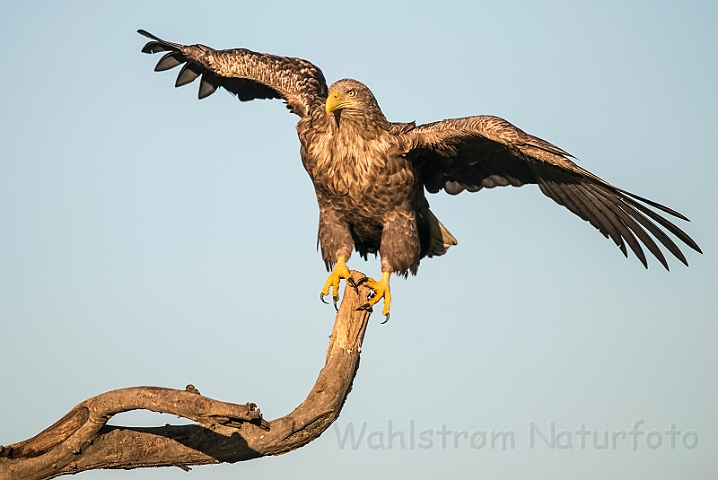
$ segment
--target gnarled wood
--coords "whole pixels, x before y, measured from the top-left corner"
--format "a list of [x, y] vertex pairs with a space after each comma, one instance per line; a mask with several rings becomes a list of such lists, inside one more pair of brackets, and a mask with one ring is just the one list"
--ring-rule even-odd
[[[269, 455], [279, 455], [301, 447], [318, 437], [338, 416], [349, 392], [358, 367], [362, 342], [370, 313], [356, 308], [366, 302], [369, 289], [360, 286], [358, 293], [347, 287], [333, 327], [325, 364], [307, 398], [290, 414], [268, 422], [263, 419], [259, 409], [252, 403], [241, 405], [223, 402], [202, 396], [194, 386], [188, 385], [185, 391], [156, 387], [134, 387], [107, 392], [82, 402], [57, 422], [34, 437], [9, 446], [0, 446], [0, 479], [46, 479], [92, 469], [111, 468], [129, 469], [142, 467], [175, 466], [185, 469], [192, 465], [236, 462]], [[136, 409], [173, 414], [198, 422], [192, 425], [153, 427], [127, 427], [106, 425], [112, 415]], [[353, 271], [354, 280], [358, 280], [364, 275]]]

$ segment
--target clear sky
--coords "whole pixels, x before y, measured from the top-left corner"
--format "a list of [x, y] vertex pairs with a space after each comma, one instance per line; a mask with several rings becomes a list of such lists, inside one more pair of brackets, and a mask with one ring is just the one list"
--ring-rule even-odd
[[[232, 465], [197, 467], [188, 475], [177, 469], [83, 473], [80, 478], [292, 478], [695, 479], [718, 478], [717, 231], [718, 6], [716, 2], [334, 2], [4, 2], [0, 2], [0, 325], [0, 444], [14, 443], [38, 433], [84, 399], [115, 388], [144, 384], [180, 388], [191, 382], [204, 394], [224, 401], [256, 402], [269, 419], [286, 414], [302, 401], [322, 367], [334, 313], [317, 298], [327, 274], [316, 248], [317, 207], [310, 181], [301, 166], [293, 117], [278, 100], [241, 103], [223, 91], [198, 102], [196, 85], [173, 89], [176, 72], [153, 73], [158, 57], [139, 53], [146, 40], [135, 32], [140, 27], [169, 40], [223, 48], [238, 47], [308, 59], [321, 68], [329, 82], [352, 76], [371, 87], [389, 120], [425, 122], [478, 114], [496, 114], [574, 154], [584, 167], [623, 188], [676, 208], [692, 220], [680, 225], [704, 248], [704, 256], [686, 249], [689, 269], [672, 259], [668, 273], [653, 258], [647, 271], [633, 255], [625, 260], [614, 244], [532, 186], [430, 197], [432, 209], [460, 242], [446, 256], [422, 262], [417, 278], [392, 280], [392, 319], [386, 326], [371, 318], [358, 377], [336, 427], [366, 428], [357, 449], [340, 446], [333, 428], [315, 442], [289, 455]], [[152, 414], [125, 414], [114, 423], [155, 425], [179, 421]], [[515, 448], [491, 448], [491, 432], [512, 432]], [[349, 266], [376, 276], [380, 264], [355, 257]], [[617, 433], [617, 448], [595, 449], [592, 431], [599, 440]], [[388, 449], [388, 421], [407, 441]], [[551, 449], [535, 431], [549, 438], [551, 421], [561, 446]], [[470, 434], [488, 432], [483, 448], [470, 448]], [[432, 430], [432, 448], [419, 448], [418, 433]], [[636, 451], [628, 434], [639, 420]], [[417, 436], [414, 450], [408, 444], [411, 421]], [[441, 425], [449, 432], [446, 448], [441, 448]], [[665, 434], [672, 424], [681, 434]]]

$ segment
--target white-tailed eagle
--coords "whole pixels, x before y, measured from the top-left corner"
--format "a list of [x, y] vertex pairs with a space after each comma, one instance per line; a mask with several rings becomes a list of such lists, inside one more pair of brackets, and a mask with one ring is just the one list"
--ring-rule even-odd
[[430, 211], [424, 192], [436, 193], [443, 189], [451, 195], [499, 186], [537, 184], [543, 193], [595, 227], [627, 256], [627, 245], [647, 268], [647, 261], [641, 243], [668, 269], [668, 264], [656, 241], [687, 266], [686, 257], [666, 232], [700, 253], [698, 245], [685, 233], [658, 212], [688, 220], [674, 210], [614, 186], [575, 164], [567, 152], [494, 116], [478, 116], [445, 120], [424, 125], [388, 122], [370, 90], [357, 80], [342, 79], [328, 87], [321, 70], [306, 60], [258, 53], [244, 49], [217, 50], [201, 45], [186, 46], [162, 40], [141, 29], [139, 33], [151, 39], [141, 50], [145, 53], [167, 52], [154, 69], [158, 72], [182, 65], [175, 86], [185, 85], [200, 77], [199, 98], [203, 99], [222, 87], [242, 100], [282, 98], [291, 112], [300, 117], [296, 127], [301, 144], [301, 160], [313, 183], [320, 211], [318, 240], [324, 262], [331, 273], [320, 295], [332, 294], [336, 306], [340, 279], [352, 281], [346, 262], [355, 248], [363, 256], [377, 252], [381, 258], [382, 278], [365, 280], [375, 294], [362, 308], [368, 309], [383, 298], [383, 313], [388, 318], [391, 300], [389, 282], [390, 274], [415, 274], [421, 258], [442, 255], [457, 241]]

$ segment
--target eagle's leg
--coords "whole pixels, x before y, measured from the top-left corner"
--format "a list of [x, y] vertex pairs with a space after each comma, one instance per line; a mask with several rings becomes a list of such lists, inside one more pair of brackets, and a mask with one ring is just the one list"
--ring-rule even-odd
[[381, 280], [377, 281], [371, 278], [366, 279], [366, 286], [374, 291], [374, 296], [366, 303], [360, 306], [359, 309], [366, 310], [370, 309], [383, 298], [384, 300], [384, 305], [382, 313], [385, 317], [384, 324], [389, 320], [390, 312], [391, 295], [390, 290], [390, 278], [391, 272], [387, 271], [383, 271]]
[[353, 283], [353, 279], [352, 278], [344, 257], [343, 256], [339, 256], [336, 263], [329, 276], [320, 294], [320, 299], [324, 302], [324, 296], [329, 294], [331, 289], [332, 296], [335, 309], [337, 308], [339, 289], [339, 283], [342, 278]]
[[367, 279], [366, 285], [374, 291], [375, 295], [366, 303], [359, 308], [366, 310], [370, 309], [381, 300], [385, 300], [382, 314], [386, 317], [384, 323], [389, 319], [391, 299], [390, 286], [390, 277], [393, 271], [404, 275], [409, 272], [415, 273], [419, 263], [420, 253], [420, 244], [415, 213], [410, 207], [398, 208], [394, 211], [388, 213], [384, 216], [379, 253], [381, 257], [382, 280]]

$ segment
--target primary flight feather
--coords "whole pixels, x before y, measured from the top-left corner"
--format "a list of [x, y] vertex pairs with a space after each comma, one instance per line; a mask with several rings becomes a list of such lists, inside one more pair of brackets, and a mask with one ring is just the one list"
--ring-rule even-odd
[[381, 256], [382, 279], [364, 279], [376, 295], [361, 307], [368, 309], [383, 298], [383, 314], [388, 318], [391, 298], [389, 281], [391, 274], [415, 274], [421, 258], [441, 255], [458, 242], [430, 211], [424, 192], [436, 193], [443, 189], [450, 195], [499, 186], [537, 184], [543, 193], [588, 222], [616, 244], [626, 256], [628, 246], [647, 268], [643, 244], [667, 270], [669, 266], [656, 240], [687, 266], [686, 258], [667, 232], [699, 253], [699, 245], [658, 211], [687, 221], [686, 217], [669, 208], [616, 187], [572, 162], [569, 153], [494, 116], [478, 116], [445, 120], [424, 125], [388, 122], [371, 92], [364, 84], [352, 79], [340, 80], [328, 87], [320, 69], [303, 59], [263, 54], [244, 49], [217, 50], [201, 45], [186, 46], [163, 40], [141, 29], [139, 33], [152, 40], [141, 49], [145, 53], [166, 52], [154, 69], [159, 72], [183, 65], [175, 85], [180, 87], [200, 77], [199, 98], [206, 98], [221, 86], [244, 102], [255, 99], [283, 99], [290, 111], [301, 117], [297, 125], [302, 162], [313, 183], [320, 211], [318, 240], [324, 262], [331, 273], [322, 290], [322, 298], [331, 292], [336, 306], [340, 279], [353, 283], [346, 263], [354, 249], [365, 257], [372, 252]]

